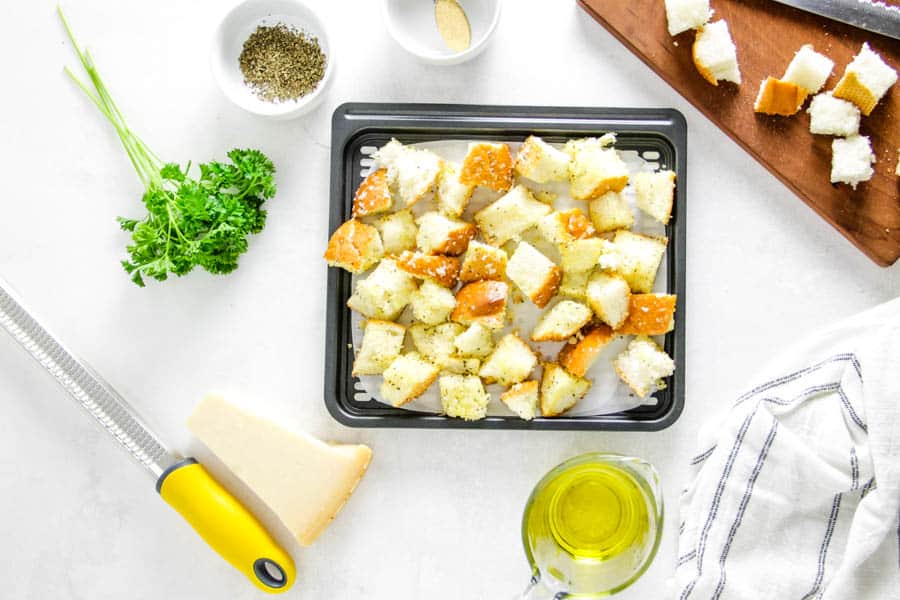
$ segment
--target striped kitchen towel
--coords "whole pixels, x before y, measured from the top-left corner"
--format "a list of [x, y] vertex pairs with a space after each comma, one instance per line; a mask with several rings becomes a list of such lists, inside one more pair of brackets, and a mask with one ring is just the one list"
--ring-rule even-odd
[[900, 302], [899, 298], [833, 326], [784, 353], [749, 390], [739, 396], [725, 416], [707, 424], [699, 433], [700, 450], [691, 460], [690, 483], [682, 495], [674, 597], [680, 600], [735, 599], [770, 600], [900, 600], [900, 343]]

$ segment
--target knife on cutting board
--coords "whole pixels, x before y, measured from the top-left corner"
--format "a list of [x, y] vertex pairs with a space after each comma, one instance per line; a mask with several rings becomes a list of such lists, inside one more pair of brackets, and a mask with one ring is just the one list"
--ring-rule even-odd
[[184, 518], [211, 547], [261, 589], [271, 593], [285, 592], [294, 583], [296, 573], [295, 566], [289, 554], [278, 545], [252, 513], [223, 487], [194, 458], [183, 458], [168, 448], [150, 431], [137, 414], [113, 388], [70, 352], [31, 315], [6, 283], [0, 278], [0, 325], [109, 433], [140, 463], [155, 480], [158, 494]]
[[833, 20], [848, 24], [852, 26], [900, 40], [900, 7], [890, 5], [878, 0], [775, 0], [776, 2]]

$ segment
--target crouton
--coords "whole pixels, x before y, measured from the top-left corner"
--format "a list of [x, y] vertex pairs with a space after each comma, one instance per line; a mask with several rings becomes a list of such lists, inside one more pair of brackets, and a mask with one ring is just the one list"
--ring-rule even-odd
[[628, 283], [633, 291], [639, 293], [648, 293], [652, 291], [658, 269], [667, 245], [667, 240], [663, 238], [656, 238], [625, 231], [620, 231], [615, 234], [614, 245], [621, 258], [622, 263], [618, 271]]
[[507, 265], [507, 277], [539, 308], [545, 307], [552, 297], [556, 294], [562, 278], [562, 272], [560, 268], [532, 246], [524, 241], [518, 244]]
[[520, 148], [517, 154], [514, 167], [516, 172], [520, 175], [538, 183], [545, 183], [557, 181], [565, 181], [568, 176], [568, 164], [570, 159], [568, 154], [555, 148], [538, 137], [532, 135], [527, 138]]
[[460, 266], [460, 260], [454, 257], [426, 254], [419, 252], [404, 251], [395, 258], [398, 266], [408, 273], [416, 277], [430, 280], [444, 287], [453, 287], [457, 283]]
[[355, 194], [352, 209], [352, 217], [355, 218], [387, 211], [393, 206], [393, 202], [389, 187], [387, 175], [387, 169], [379, 169], [371, 172], [360, 185]]
[[551, 309], [542, 314], [531, 334], [531, 341], [560, 341], [565, 340], [577, 333], [582, 327], [590, 321], [593, 316], [591, 310], [583, 304], [569, 300], [562, 300]]
[[619, 192], [626, 186], [629, 178], [628, 168], [615, 149], [609, 146], [610, 140], [614, 141], [615, 137], [607, 138], [589, 138], [570, 140], [565, 147], [571, 158], [569, 165], [570, 191], [573, 198], [579, 200], [592, 200], [610, 191]]
[[596, 267], [601, 256], [611, 248], [611, 242], [601, 238], [588, 238], [586, 239], [576, 240], [563, 245], [559, 247], [562, 267], [565, 271], [572, 272], [577, 272], [590, 271]]
[[854, 103], [858, 106], [863, 115], [868, 116], [897, 79], [897, 74], [895, 70], [885, 63], [883, 59], [869, 47], [868, 43], [864, 43], [860, 51], [846, 68], [842, 77], [833, 91], [834, 97], [844, 99]]
[[708, 21], [712, 14], [709, 0], [665, 0], [665, 6], [667, 18], [667, 25], [670, 36], [675, 36], [685, 31], [703, 26]]
[[430, 325], [435, 325], [446, 322], [456, 305], [456, 300], [452, 291], [430, 280], [426, 280], [412, 295], [410, 303], [414, 320]]
[[417, 227], [412, 213], [408, 208], [392, 214], [384, 216], [375, 221], [374, 225], [381, 235], [385, 255], [396, 255], [406, 250], [413, 250], [416, 246]]
[[738, 84], [742, 83], [737, 58], [737, 52], [725, 19], [707, 24], [698, 29], [692, 49], [693, 60], [696, 68], [703, 78], [714, 86], [718, 86], [718, 81], [728, 81]]
[[402, 354], [392, 361], [383, 374], [383, 380], [380, 390], [380, 394], [383, 400], [396, 407], [400, 407], [416, 398], [426, 391], [438, 376], [440, 368], [420, 356], [417, 352], [410, 352], [406, 354]]
[[480, 369], [481, 362], [478, 358], [453, 356], [447, 358], [444, 364], [441, 366], [442, 372], [461, 375], [477, 375]]
[[512, 186], [513, 162], [509, 146], [503, 143], [474, 142], [469, 144], [468, 151], [463, 161], [459, 179], [462, 184], [473, 186], [483, 186], [496, 191], [505, 192]]
[[616, 192], [608, 192], [589, 202], [589, 213], [593, 224], [597, 232], [607, 232], [622, 229], [630, 229], [634, 223], [634, 217], [632, 210], [624, 196]]
[[552, 212], [538, 221], [537, 227], [542, 237], [552, 244], [561, 245], [579, 239], [590, 237], [596, 233], [593, 224], [580, 208], [575, 208], [567, 210]]
[[469, 245], [463, 258], [459, 278], [464, 283], [485, 279], [494, 280], [504, 280], [508, 258], [504, 250], [472, 240]]
[[403, 145], [393, 138], [389, 143], [376, 151], [372, 156], [377, 168], [386, 168], [388, 183], [395, 188], [400, 199], [408, 206], [412, 206], [428, 194], [434, 187], [440, 173], [442, 161], [440, 157], [430, 151]]
[[445, 415], [466, 420], [477, 420], [485, 418], [490, 397], [484, 389], [481, 379], [476, 376], [452, 375], [442, 375], [439, 380], [439, 385], [442, 408]]
[[598, 270], [590, 276], [586, 289], [587, 303], [596, 316], [614, 329], [618, 328], [624, 323], [628, 316], [630, 304], [631, 289], [625, 279], [617, 275], [607, 274]]
[[602, 351], [615, 337], [611, 328], [604, 324], [586, 328], [577, 342], [564, 345], [557, 358], [559, 364], [570, 373], [576, 376], [583, 377], [596, 360]]
[[620, 334], [642, 335], [649, 336], [666, 334], [674, 329], [674, 315], [677, 297], [673, 295], [661, 294], [634, 294], [630, 295], [628, 317], [615, 333]]
[[523, 186], [517, 184], [509, 192], [474, 215], [474, 220], [486, 240], [493, 245], [500, 246], [510, 240], [517, 240], [522, 232], [536, 225], [540, 218], [548, 214], [552, 211], [551, 207], [535, 199], [529, 190]]
[[772, 115], [790, 116], [797, 113], [806, 99], [808, 92], [803, 88], [793, 83], [784, 81], [770, 76], [762, 81], [754, 105], [754, 111], [758, 113]]
[[494, 345], [492, 333], [490, 329], [476, 322], [471, 324], [467, 329], [454, 338], [454, 344], [457, 354], [462, 357], [472, 357], [481, 359], [489, 355], [494, 350]]
[[402, 325], [388, 321], [370, 319], [366, 324], [361, 345], [353, 363], [352, 376], [381, 374], [402, 351], [406, 328]]
[[475, 187], [459, 182], [460, 167], [453, 163], [444, 161], [436, 190], [436, 198], [439, 211], [450, 218], [458, 218], [464, 213]]
[[502, 385], [509, 386], [524, 380], [531, 374], [537, 364], [537, 357], [530, 347], [516, 335], [511, 333], [503, 337], [498, 343], [494, 350], [482, 365], [479, 374], [487, 383], [498, 383]]
[[874, 173], [873, 166], [875, 159], [868, 136], [854, 135], [843, 139], [837, 138], [832, 141], [832, 166], [830, 179], [831, 183], [848, 183], [854, 190], [860, 182], [868, 181]]
[[427, 326], [421, 323], [414, 323], [408, 330], [415, 349], [424, 357], [436, 366], [442, 368], [449, 364], [455, 356], [455, 348], [454, 341], [457, 335], [463, 332], [464, 328], [456, 323], [443, 323], [433, 326]]
[[638, 173], [632, 176], [632, 182], [636, 196], [636, 204], [644, 212], [663, 224], [668, 224], [673, 209], [675, 185], [675, 174], [671, 169], [652, 173], [644, 172]]
[[674, 361], [650, 338], [642, 336], [631, 341], [628, 346], [614, 361], [614, 367], [618, 375], [632, 390], [638, 397], [645, 398], [650, 394], [653, 387], [657, 385], [660, 380], [671, 375], [675, 369]]
[[832, 72], [834, 62], [825, 55], [815, 52], [811, 45], [807, 44], [798, 49], [781, 79], [786, 82], [792, 83], [804, 89], [811, 94], [819, 92]]
[[859, 108], [854, 104], [848, 101], [836, 98], [829, 92], [816, 95], [812, 100], [807, 111], [810, 116], [810, 132], [814, 134], [831, 135], [845, 137], [851, 136], [858, 133], [861, 118]]
[[361, 273], [367, 270], [377, 263], [384, 256], [384, 250], [377, 229], [354, 219], [351, 219], [342, 224], [331, 236], [324, 257], [329, 265], [342, 268], [352, 273]]
[[515, 384], [501, 394], [500, 399], [505, 405], [523, 420], [532, 420], [536, 416], [539, 397], [539, 383], [535, 380], [530, 380]]
[[505, 325], [508, 290], [507, 282], [491, 280], [481, 280], [463, 286], [456, 294], [456, 300], [457, 304], [451, 315], [451, 319], [455, 322], [467, 325], [478, 323], [489, 329], [501, 329]]
[[586, 301], [586, 288], [589, 277], [593, 271], [564, 271], [561, 284], [558, 291], [558, 295], [582, 302]]
[[558, 416], [568, 410], [586, 395], [591, 386], [592, 381], [568, 373], [564, 368], [554, 363], [545, 363], [540, 386], [540, 396], [541, 412], [544, 417], [551, 417]]
[[410, 301], [418, 286], [414, 278], [400, 269], [394, 260], [386, 258], [364, 279], [357, 282], [354, 292], [347, 302], [347, 306], [369, 318], [388, 320], [395, 320]]
[[418, 231], [416, 239], [417, 245], [423, 252], [430, 254], [439, 254], [458, 255], [464, 253], [470, 241], [477, 235], [475, 226], [467, 222], [451, 219], [437, 212], [428, 212], [418, 218]]

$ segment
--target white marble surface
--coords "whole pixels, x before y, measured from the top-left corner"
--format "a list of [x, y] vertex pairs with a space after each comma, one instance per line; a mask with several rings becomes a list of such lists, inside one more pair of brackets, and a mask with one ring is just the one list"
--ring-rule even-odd
[[[673, 570], [677, 497], [699, 423], [727, 404], [731, 391], [783, 344], [821, 325], [900, 294], [900, 269], [881, 269], [864, 257], [570, 2], [508, 1], [495, 40], [482, 57], [462, 66], [446, 68], [419, 65], [387, 37], [377, 2], [313, 2], [331, 27], [337, 63], [336, 79], [323, 105], [306, 118], [286, 123], [263, 122], [230, 105], [212, 83], [207, 57], [210, 34], [229, 2], [132, 2], [74, 0], [65, 5], [76, 32], [88, 44], [133, 127], [162, 156], [179, 161], [217, 157], [235, 145], [260, 147], [279, 165], [279, 188], [265, 233], [254, 238], [238, 272], [224, 279], [201, 273], [138, 290], [118, 266], [127, 237], [115, 227], [115, 215], [138, 215], [140, 186], [110, 128], [62, 75], [62, 64], [76, 64], [49, 1], [5, 3], [0, 21], [4, 84], [0, 100], [0, 168], [3, 184], [0, 224], [0, 271], [57, 332], [138, 407], [179, 450], [203, 453], [185, 432], [184, 419], [202, 394], [214, 387], [263, 414], [330, 439], [370, 443], [376, 454], [368, 475], [338, 518], [312, 549], [293, 549], [301, 578], [290, 598], [507, 598], [524, 586], [529, 572], [519, 542], [519, 514], [531, 486], [553, 465], [584, 450], [607, 450], [640, 455], [655, 463], [663, 475], [670, 516], [659, 556], [644, 578], [621, 598], [656, 598]], [[320, 258], [327, 234], [330, 116], [336, 105], [349, 100], [676, 107], [689, 124], [687, 406], [678, 424], [660, 434], [351, 430], [334, 423], [322, 404], [325, 267]], [[209, 550], [154, 492], [152, 481], [107, 439], [11, 341], [0, 335], [0, 576], [0, 597], [21, 599], [220, 598], [245, 599], [263, 597]]]

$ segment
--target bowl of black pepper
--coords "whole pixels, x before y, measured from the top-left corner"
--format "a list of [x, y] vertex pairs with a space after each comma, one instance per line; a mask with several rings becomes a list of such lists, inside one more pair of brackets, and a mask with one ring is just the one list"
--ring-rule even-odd
[[234, 8], [224, 18], [215, 33], [211, 57], [211, 64], [214, 76], [224, 94], [236, 105], [254, 114], [275, 119], [288, 119], [300, 116], [312, 110], [321, 102], [334, 68], [326, 30], [320, 18], [307, 6], [297, 0], [247, 0]]

